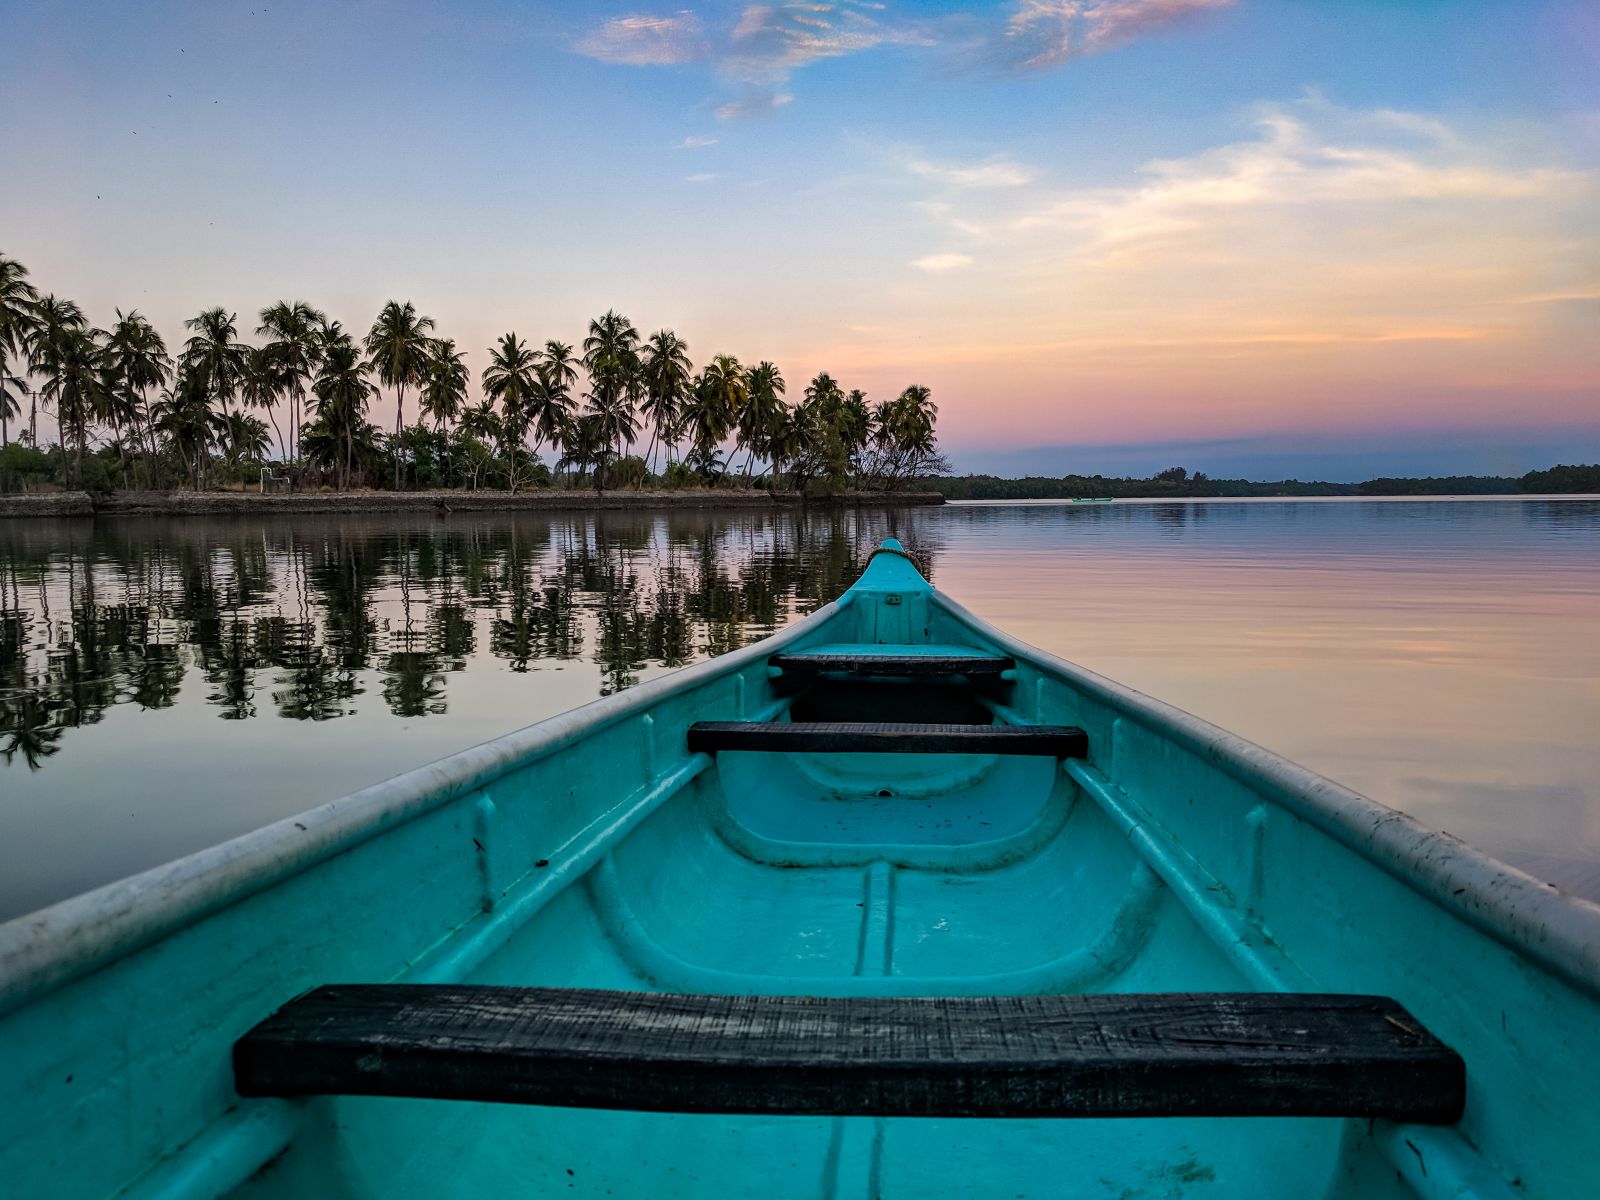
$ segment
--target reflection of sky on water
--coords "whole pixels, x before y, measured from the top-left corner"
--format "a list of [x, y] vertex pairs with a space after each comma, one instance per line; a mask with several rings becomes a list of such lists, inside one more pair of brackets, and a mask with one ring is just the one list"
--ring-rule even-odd
[[980, 614], [1036, 644], [1191, 711], [1549, 878], [1600, 897], [1600, 505], [1586, 500], [957, 506], [941, 514], [940, 585]]
[[771, 631], [848, 587], [878, 539], [894, 528], [932, 562], [937, 583], [975, 611], [1027, 640], [1190, 710], [1548, 876], [1600, 890], [1600, 615], [1600, 501], [960, 505], [891, 515], [705, 513], [405, 518], [0, 523], [0, 917], [192, 850]]

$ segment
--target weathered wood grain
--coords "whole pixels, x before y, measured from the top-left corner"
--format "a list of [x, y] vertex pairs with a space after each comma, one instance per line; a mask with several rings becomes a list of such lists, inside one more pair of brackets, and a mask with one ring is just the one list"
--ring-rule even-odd
[[1457, 1119], [1464, 1103], [1463, 1061], [1392, 1000], [1369, 996], [1257, 994], [1118, 994], [900, 999], [699, 995], [453, 985], [342, 985], [319, 988], [289, 1004], [234, 1045], [236, 1087], [243, 1096], [358, 1094], [674, 1112], [990, 1117], [1351, 1116], [1443, 1123]]
[[837, 722], [697, 722], [688, 729], [688, 748], [694, 752], [749, 751], [824, 753], [859, 752], [912, 753], [982, 753], [1077, 758], [1087, 755], [1087, 736], [1082, 729], [1071, 726], [1039, 726]]

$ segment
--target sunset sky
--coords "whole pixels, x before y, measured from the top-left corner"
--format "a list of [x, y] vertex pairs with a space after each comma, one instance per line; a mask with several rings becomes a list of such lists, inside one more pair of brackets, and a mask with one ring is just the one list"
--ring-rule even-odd
[[410, 299], [471, 353], [475, 375], [499, 333], [579, 341], [588, 317], [616, 306], [642, 329], [676, 328], [698, 362], [719, 351], [780, 364], [794, 397], [821, 368], [878, 400], [915, 381], [933, 387], [944, 447], [959, 470], [1148, 472], [1177, 462], [1218, 475], [1351, 479], [1386, 473], [1516, 473], [1557, 461], [1600, 460], [1600, 6], [1590, 2], [1311, 3], [1294, 0], [1054, 0], [784, 4], [317, 3], [61, 4], [0, 1], [0, 251], [27, 264], [38, 287], [77, 299], [100, 325], [137, 306], [176, 344], [185, 315], [222, 303], [251, 328], [263, 304], [300, 297], [363, 330], [386, 298]]

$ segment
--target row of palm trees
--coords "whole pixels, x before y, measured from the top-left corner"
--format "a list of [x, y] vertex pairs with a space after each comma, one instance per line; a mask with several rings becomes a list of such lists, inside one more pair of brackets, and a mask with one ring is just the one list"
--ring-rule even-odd
[[[389, 301], [360, 340], [307, 303], [282, 301], [260, 311], [254, 346], [240, 336], [237, 315], [215, 306], [184, 322], [188, 336], [175, 355], [143, 314], [119, 310], [110, 329], [92, 328], [76, 303], [36, 290], [21, 264], [0, 254], [0, 445], [27, 402], [26, 442], [38, 446], [38, 405], [53, 409], [77, 478], [92, 439], [106, 430], [126, 487], [130, 453], [151, 465], [173, 462], [194, 487], [203, 487], [216, 455], [235, 466], [264, 463], [276, 443], [279, 460], [333, 468], [338, 486], [349, 487], [358, 463], [386, 457], [395, 489], [404, 486], [420, 440], [431, 442], [452, 465], [450, 476], [473, 482], [498, 473], [514, 491], [544, 478], [540, 452], [549, 449], [558, 471], [591, 472], [595, 486], [656, 476], [658, 450], [665, 455], [665, 481], [717, 483], [737, 474], [769, 484], [886, 487], [944, 469], [935, 434], [937, 409], [926, 386], [910, 386], [894, 399], [871, 405], [860, 390], [846, 392], [828, 373], [818, 374], [791, 405], [782, 371], [769, 361], [748, 368], [732, 355], [716, 354], [696, 372], [683, 339], [667, 328], [644, 337], [628, 318], [612, 310], [591, 321], [581, 347], [553, 339], [535, 347], [512, 331], [499, 338], [479, 379], [483, 398], [473, 404], [466, 355], [409, 302]], [[381, 435], [367, 417], [385, 387], [396, 403], [392, 434]], [[406, 426], [407, 396], [416, 401], [418, 424]], [[628, 455], [644, 439], [644, 455]]]

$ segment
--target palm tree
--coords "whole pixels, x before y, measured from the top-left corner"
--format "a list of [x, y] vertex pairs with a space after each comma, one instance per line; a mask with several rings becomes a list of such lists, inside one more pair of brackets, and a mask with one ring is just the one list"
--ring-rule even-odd
[[493, 407], [492, 401], [485, 399], [478, 404], [465, 406], [461, 414], [461, 430], [468, 436], [488, 442], [496, 441], [501, 437], [500, 420]]
[[476, 489], [481, 472], [489, 467], [489, 454], [487, 447], [500, 442], [503, 436], [501, 423], [490, 399], [485, 398], [477, 404], [463, 406], [455, 444], [464, 451], [464, 468], [469, 474], [469, 487]]
[[535, 437], [534, 454], [545, 441], [558, 448], [574, 419], [577, 404], [571, 392], [578, 378], [577, 361], [570, 346], [557, 340], [548, 340], [539, 360], [538, 381], [530, 409], [531, 427]]
[[423, 415], [433, 419], [438, 430], [442, 431], [446, 424], [454, 424], [467, 400], [470, 375], [463, 352], [457, 351], [455, 342], [451, 339], [439, 339], [432, 342], [420, 397], [420, 405]]
[[558, 340], [551, 339], [546, 342], [540, 359], [542, 367], [551, 380], [551, 386], [559, 389], [564, 393], [569, 393], [576, 384], [578, 377], [578, 366], [580, 361], [575, 355], [571, 346]]
[[807, 386], [804, 393], [805, 399], [818, 407], [819, 413], [831, 421], [835, 419], [839, 408], [845, 400], [845, 394], [839, 384], [825, 371], [815, 376]]
[[325, 314], [303, 302], [281, 301], [262, 310], [256, 334], [270, 339], [265, 347], [286, 387], [289, 401], [289, 443], [284, 449], [287, 461], [296, 461], [298, 454], [298, 440], [307, 383], [315, 373], [320, 355], [319, 331], [329, 325]]
[[707, 462], [704, 449], [719, 445], [737, 426], [748, 397], [749, 385], [748, 375], [735, 356], [716, 355], [705, 367], [698, 381], [691, 401], [689, 414], [692, 426], [692, 440], [696, 449], [701, 450], [701, 462]]
[[576, 467], [580, 475], [586, 466], [593, 465], [595, 469], [597, 491], [601, 486], [599, 475], [605, 459], [610, 453], [610, 441], [597, 414], [587, 413], [574, 419], [563, 437], [563, 454], [556, 468]]
[[317, 376], [312, 387], [320, 421], [343, 443], [345, 452], [340, 488], [348, 489], [356, 434], [365, 421], [368, 405], [378, 390], [366, 376], [370, 368], [361, 358], [351, 339], [335, 326], [329, 329]]
[[[447, 459], [449, 454], [449, 441], [443, 437], [445, 424], [454, 424], [467, 400], [470, 376], [463, 352], [457, 350], [453, 339], [438, 339], [432, 343], [419, 403], [422, 415], [433, 419]], [[442, 467], [445, 483], [449, 482], [448, 461]]]
[[647, 457], [652, 469], [656, 442], [677, 424], [681, 410], [688, 398], [691, 385], [692, 371], [687, 344], [671, 330], [663, 329], [652, 334], [646, 343], [642, 356], [642, 372], [644, 387], [643, 413], [652, 425], [652, 439]]
[[878, 404], [873, 411], [873, 434], [880, 486], [887, 490], [894, 488], [905, 478], [942, 464], [938, 457], [935, 429], [938, 407], [932, 402], [930, 389], [921, 385], [910, 385], [894, 400]]
[[852, 470], [859, 474], [861, 456], [871, 437], [871, 412], [865, 392], [859, 389], [853, 389], [847, 394], [834, 415], [834, 423], [848, 456]]
[[397, 402], [394, 447], [395, 489], [399, 491], [401, 466], [399, 440], [403, 425], [404, 394], [407, 385], [419, 385], [425, 377], [431, 340], [428, 334], [435, 324], [432, 318], [418, 315], [411, 302], [400, 303], [392, 300], [383, 307], [365, 339], [365, 347], [379, 380], [396, 389]]
[[211, 407], [208, 386], [199, 368], [181, 362], [169, 389], [152, 409], [155, 430], [162, 435], [168, 447], [180, 460], [193, 488], [199, 490], [208, 449], [215, 439], [222, 419]]
[[227, 414], [223, 420], [219, 439], [228, 461], [236, 466], [246, 463], [261, 464], [271, 444], [266, 423], [251, 415], [241, 412]]
[[12, 397], [11, 386], [25, 391], [25, 382], [7, 368], [10, 355], [25, 356], [37, 321], [36, 308], [39, 293], [27, 280], [28, 270], [19, 262], [0, 254], [0, 447], [9, 443], [8, 424], [12, 417], [20, 415], [20, 405]]
[[931, 398], [931, 389], [922, 385], [912, 385], [907, 387], [893, 403], [891, 411], [893, 431], [898, 443], [908, 449], [925, 450], [930, 446], [938, 410]]
[[749, 451], [745, 471], [747, 480], [756, 456], [769, 457], [772, 436], [786, 407], [783, 398], [787, 386], [779, 369], [772, 363], [764, 361], [748, 373], [746, 404], [739, 415], [740, 439]]
[[0, 365], [0, 448], [8, 444], [8, 422], [21, 414], [19, 397], [27, 393], [27, 382]]
[[186, 342], [181, 358], [194, 374], [195, 381], [204, 388], [209, 399], [221, 404], [224, 414], [242, 383], [247, 367], [247, 347], [238, 340], [237, 316], [220, 307], [213, 307], [186, 321], [184, 326], [194, 333]]
[[63, 440], [70, 429], [75, 445], [74, 474], [81, 483], [82, 463], [90, 428], [108, 408], [112, 389], [112, 367], [102, 344], [103, 330], [72, 328], [63, 332], [53, 347], [45, 367], [42, 395], [55, 406]]
[[313, 334], [313, 342], [318, 363], [333, 347], [354, 345], [351, 335], [343, 327], [341, 322], [323, 317]]
[[532, 408], [539, 383], [540, 356], [514, 333], [510, 332], [502, 336], [498, 344], [490, 349], [490, 362], [481, 376], [484, 394], [501, 405], [500, 427], [503, 452], [507, 454], [510, 468], [510, 489], [515, 492], [518, 480], [517, 456], [533, 419]]
[[780, 487], [784, 465], [800, 457], [808, 448], [812, 431], [811, 417], [814, 411], [810, 405], [802, 404], [792, 408], [785, 406], [779, 410], [768, 431], [766, 451], [769, 457], [773, 478], [772, 487]]
[[[48, 294], [39, 299], [34, 308], [34, 321], [27, 333], [26, 350], [31, 371], [36, 374], [49, 374], [59, 361], [70, 333], [86, 329], [86, 318], [76, 303]], [[30, 408], [30, 439], [36, 448], [38, 444], [37, 425], [38, 400], [41, 394], [36, 392]]]
[[276, 408], [280, 398], [289, 395], [292, 385], [290, 378], [277, 357], [264, 348], [248, 347], [245, 368], [239, 388], [239, 398], [245, 408], [264, 409], [268, 414], [279, 446], [284, 447], [283, 433], [276, 420]]
[[598, 441], [598, 445], [604, 448], [591, 460], [596, 463], [595, 484], [597, 490], [603, 490], [603, 458], [609, 454], [612, 445], [619, 460], [623, 455], [623, 447], [635, 437], [637, 432], [637, 417], [633, 403], [625, 391], [609, 397], [599, 393], [591, 395], [589, 405], [579, 423], [586, 427], [583, 437]]
[[171, 360], [162, 337], [146, 318], [135, 309], [125, 313], [118, 309], [116, 322], [109, 334], [107, 348], [116, 375], [118, 400], [115, 410], [120, 443], [120, 421], [125, 418], [136, 431], [143, 424], [145, 446], [153, 461], [156, 453], [148, 396], [149, 388], [163, 386], [171, 376]]
[[612, 309], [590, 321], [588, 334], [583, 345], [583, 361], [590, 380], [590, 412], [604, 413], [603, 424], [608, 429], [637, 428], [632, 412], [641, 379], [639, 348], [640, 335], [629, 319]]

